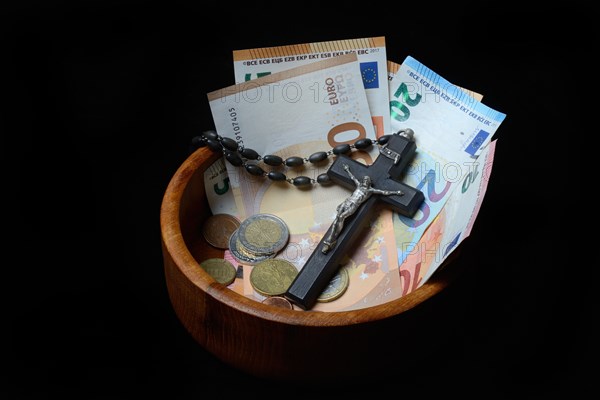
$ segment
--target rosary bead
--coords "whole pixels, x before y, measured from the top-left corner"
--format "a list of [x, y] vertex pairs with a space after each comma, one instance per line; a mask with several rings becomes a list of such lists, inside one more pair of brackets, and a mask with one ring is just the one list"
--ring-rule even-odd
[[259, 154], [254, 150], [247, 148], [243, 148], [242, 152], [241, 150], [241, 155], [247, 159], [252, 160], [256, 160], [259, 158]]
[[219, 137], [216, 131], [212, 130], [209, 130], [202, 132], [202, 136], [203, 136], [207, 139], [216, 141], [218, 138]]
[[206, 146], [206, 139], [202, 136], [196, 136], [192, 138], [192, 145], [195, 149]]
[[389, 140], [392, 136], [391, 134], [386, 134], [388, 135], [384, 135], [378, 138], [377, 141], [379, 145], [385, 145]]
[[249, 174], [256, 176], [261, 176], [265, 175], [265, 171], [263, 169], [256, 165], [252, 164], [247, 164], [246, 163], [245, 168]]
[[351, 146], [348, 144], [340, 144], [333, 148], [333, 154], [338, 155], [342, 154], [346, 154], [350, 153], [351, 149]]
[[267, 176], [268, 178], [273, 181], [285, 181], [286, 179], [286, 175], [280, 172], [276, 171], [272, 171], [267, 174]]
[[414, 133], [410, 128], [391, 134], [384, 135], [375, 140], [365, 138], [355, 141], [353, 145], [347, 144], [339, 144], [329, 151], [314, 152], [308, 159], [300, 157], [290, 157], [284, 160], [280, 157], [275, 155], [266, 155], [262, 157], [254, 150], [240, 146], [236, 140], [219, 136], [215, 130], [204, 131], [199, 135], [192, 138], [192, 145], [195, 149], [207, 146], [214, 152], [222, 153], [231, 165], [238, 167], [243, 166], [249, 174], [256, 176], [265, 176], [272, 181], [286, 181], [297, 187], [305, 187], [317, 183], [321, 185], [327, 185], [333, 182], [327, 173], [318, 175], [316, 181], [306, 176], [298, 176], [289, 180], [283, 172], [275, 171], [265, 172], [259, 165], [245, 163], [245, 160], [262, 160], [265, 164], [275, 167], [283, 165], [290, 167], [302, 166], [305, 162], [316, 163], [326, 160], [329, 155], [346, 155], [351, 153], [353, 148], [360, 150], [368, 150], [374, 143], [384, 147], [394, 134], [404, 136], [410, 139], [414, 138]]
[[289, 167], [294, 167], [299, 166], [304, 164], [304, 159], [300, 157], [290, 157], [285, 160], [285, 165]]
[[322, 152], [324, 151], [320, 152], [317, 152], [311, 155], [308, 160], [312, 163], [316, 163], [324, 160], [327, 159], [328, 155], [327, 152]]
[[279, 166], [283, 164], [283, 160], [281, 157], [274, 155], [265, 155], [263, 158], [263, 162], [268, 165], [273, 166]]
[[317, 178], [317, 183], [324, 185], [330, 184], [332, 182], [331, 179], [327, 173], [322, 173], [324, 174], [320, 174]]
[[356, 141], [354, 145], [356, 149], [362, 150], [370, 148], [372, 146], [372, 142], [371, 139], [364, 138], [366, 139], [360, 139]]
[[221, 143], [225, 149], [230, 150], [228, 151], [236, 152], [238, 148], [238, 143], [234, 140], [230, 138], [222, 138]]
[[312, 182], [310, 178], [306, 176], [299, 176], [292, 179], [292, 184], [297, 187], [304, 186], [312, 184]]
[[223, 148], [220, 142], [216, 140], [210, 139], [208, 139], [207, 142], [208, 147], [214, 152], [222, 152]]
[[239, 154], [236, 152], [225, 151], [225, 158], [233, 165], [237, 167], [241, 166], [243, 165], [243, 161]]

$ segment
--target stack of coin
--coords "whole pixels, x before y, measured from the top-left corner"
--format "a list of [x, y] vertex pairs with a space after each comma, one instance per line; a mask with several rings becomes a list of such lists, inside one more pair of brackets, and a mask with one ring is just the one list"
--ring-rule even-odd
[[280, 250], [284, 248], [289, 239], [289, 230], [283, 219], [271, 214], [260, 213], [251, 216], [241, 222], [239, 227], [230, 235], [228, 246], [231, 254], [239, 263], [250, 265], [255, 265], [265, 260], [274, 258]]

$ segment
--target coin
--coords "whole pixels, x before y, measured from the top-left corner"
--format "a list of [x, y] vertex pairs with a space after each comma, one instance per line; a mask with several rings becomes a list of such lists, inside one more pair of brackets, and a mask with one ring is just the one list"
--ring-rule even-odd
[[276, 296], [285, 293], [298, 273], [297, 269], [291, 262], [281, 259], [269, 259], [258, 263], [254, 266], [250, 274], [250, 282], [253, 288], [260, 294], [266, 296]]
[[218, 258], [210, 258], [201, 262], [200, 265], [206, 272], [218, 282], [226, 286], [231, 284], [235, 279], [237, 271], [236, 270], [232, 263], [224, 259]]
[[227, 249], [229, 245], [229, 238], [234, 231], [238, 229], [240, 222], [235, 216], [224, 213], [210, 215], [205, 221], [202, 227], [202, 232], [205, 239], [211, 245], [220, 249]]
[[274, 306], [280, 308], [289, 309], [293, 309], [293, 306], [291, 302], [285, 298], [280, 296], [272, 296], [265, 298], [262, 302], [262, 303]]
[[281, 250], [287, 243], [289, 239], [289, 229], [282, 219], [272, 214], [260, 213], [251, 216], [242, 221], [238, 229], [238, 237], [243, 247], [253, 254], [258, 255], [274, 254]]
[[254, 265], [260, 262], [274, 257], [274, 254], [270, 254], [259, 256], [255, 256], [246, 251], [241, 244], [238, 238], [238, 231], [236, 230], [231, 236], [229, 242], [229, 251], [232, 257], [239, 262], [243, 264], [250, 265]]
[[347, 269], [342, 267], [333, 277], [330, 282], [317, 299], [318, 302], [329, 302], [335, 300], [341, 296], [345, 292], [349, 285], [349, 275]]

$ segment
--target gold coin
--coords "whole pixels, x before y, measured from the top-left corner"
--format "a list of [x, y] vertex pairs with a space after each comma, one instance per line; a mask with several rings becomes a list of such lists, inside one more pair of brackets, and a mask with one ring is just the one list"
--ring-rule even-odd
[[253, 288], [260, 294], [267, 296], [276, 296], [285, 293], [298, 273], [297, 269], [291, 262], [281, 259], [269, 259], [257, 263], [253, 268], [250, 274], [250, 282]]
[[274, 254], [281, 250], [287, 243], [289, 239], [289, 230], [283, 219], [271, 214], [262, 213], [253, 215], [242, 221], [238, 230], [238, 237], [243, 247], [248, 251], [256, 255], [261, 255]]
[[226, 286], [231, 284], [235, 279], [237, 271], [233, 264], [227, 260], [219, 258], [210, 258], [201, 262], [200, 265], [206, 272], [218, 282]]
[[240, 221], [234, 216], [229, 214], [222, 213], [220, 214], [215, 214], [208, 217], [205, 221], [202, 227], [202, 232], [205, 239], [211, 245], [220, 249], [228, 249], [229, 243], [229, 239], [233, 232], [237, 230], [240, 225]]
[[345, 292], [349, 285], [349, 275], [347, 269], [342, 267], [331, 280], [327, 287], [323, 291], [317, 299], [318, 302], [330, 302], [338, 298]]
[[272, 296], [265, 298], [262, 302], [262, 303], [274, 306], [280, 308], [289, 309], [293, 309], [293, 306], [291, 302], [285, 298], [280, 296]]

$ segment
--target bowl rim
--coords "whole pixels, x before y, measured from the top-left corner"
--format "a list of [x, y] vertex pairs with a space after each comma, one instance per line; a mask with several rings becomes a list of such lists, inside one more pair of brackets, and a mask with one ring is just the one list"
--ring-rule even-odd
[[274, 307], [246, 297], [217, 282], [201, 268], [198, 262], [191, 253], [184, 241], [179, 218], [181, 201], [186, 188], [196, 171], [203, 166], [209, 166], [221, 156], [205, 147], [196, 150], [187, 157], [172, 176], [164, 193], [160, 211], [161, 239], [163, 243], [163, 251], [167, 251], [180, 272], [198, 288], [213, 299], [240, 312], [266, 320], [293, 325], [316, 326], [343, 326], [370, 322], [392, 317], [414, 308], [443, 290], [449, 283], [445, 276], [438, 278], [440, 274], [434, 275], [425, 283], [410, 293], [397, 299], [378, 305], [355, 310], [327, 312], [295, 309], [291, 310]]

